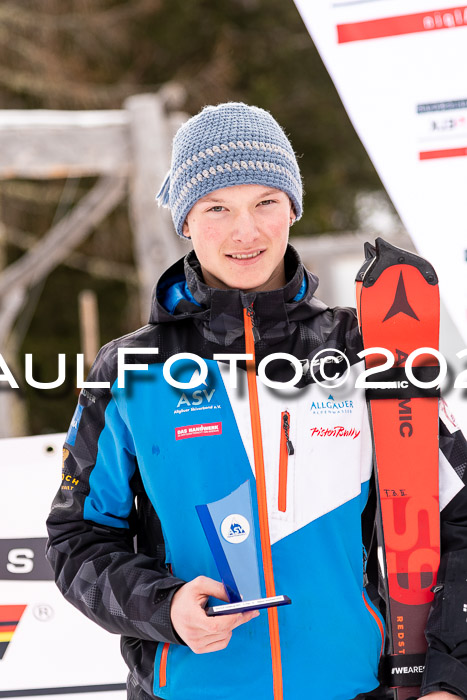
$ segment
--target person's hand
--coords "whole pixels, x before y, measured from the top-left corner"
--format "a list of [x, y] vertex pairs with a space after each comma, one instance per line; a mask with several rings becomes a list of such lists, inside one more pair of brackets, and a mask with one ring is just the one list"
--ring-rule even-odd
[[229, 642], [234, 628], [249, 621], [259, 615], [259, 611], [252, 611], [213, 617], [208, 617], [204, 609], [209, 595], [228, 602], [223, 584], [207, 577], [201, 576], [183, 585], [174, 595], [171, 604], [171, 618], [174, 629], [181, 638], [193, 652], [199, 654], [217, 651], [226, 648]]
[[431, 700], [463, 700], [457, 695], [455, 695], [449, 692], [443, 691], [437, 691], [429, 694], [425, 695], [419, 700], [425, 700], [425, 698], [429, 698]]

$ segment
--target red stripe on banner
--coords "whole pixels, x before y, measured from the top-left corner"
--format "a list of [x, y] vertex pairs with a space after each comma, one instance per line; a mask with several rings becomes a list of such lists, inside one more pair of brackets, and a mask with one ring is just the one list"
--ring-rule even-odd
[[461, 6], [447, 9], [430, 11], [421, 13], [383, 18], [374, 20], [337, 25], [338, 43], [367, 40], [434, 30], [452, 28], [462, 26], [467, 26], [467, 6]]
[[0, 605], [0, 621], [7, 622], [12, 622], [13, 624], [17, 624], [21, 618], [22, 615], [27, 606], [25, 605]]
[[419, 160], [427, 160], [441, 158], [446, 158], [463, 156], [467, 156], [467, 147], [461, 147], [463, 148], [441, 149], [442, 150], [424, 151], [419, 153]]

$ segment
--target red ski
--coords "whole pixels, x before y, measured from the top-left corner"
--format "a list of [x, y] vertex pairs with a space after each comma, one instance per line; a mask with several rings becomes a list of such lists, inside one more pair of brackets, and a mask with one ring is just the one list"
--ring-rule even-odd
[[405, 366], [410, 355], [421, 348], [439, 349], [439, 297], [436, 274], [432, 266], [420, 257], [377, 239], [375, 252], [369, 245], [365, 250], [366, 259], [357, 282], [357, 305], [364, 349], [383, 348], [393, 353], [394, 363], [390, 362], [377, 350], [365, 356], [366, 372], [366, 391], [372, 425], [381, 532], [380, 543], [383, 549], [386, 572], [387, 602], [388, 654], [382, 661], [382, 675], [399, 700], [417, 697], [423, 671], [426, 646], [424, 630], [433, 595], [431, 588], [435, 585], [440, 553], [438, 462], [438, 388], [423, 388], [416, 383], [433, 384], [439, 372], [437, 358], [429, 352], [414, 355], [409, 361], [412, 371]]

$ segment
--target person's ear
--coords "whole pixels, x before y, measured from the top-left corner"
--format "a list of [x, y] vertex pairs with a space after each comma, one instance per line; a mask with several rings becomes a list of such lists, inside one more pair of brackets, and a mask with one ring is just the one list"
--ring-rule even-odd
[[296, 216], [294, 206], [292, 201], [289, 197], [290, 208], [290, 212], [289, 223], [290, 227], [295, 222], [296, 218]]
[[185, 220], [185, 222], [183, 224], [182, 231], [183, 235], [187, 238], [191, 238], [191, 235], [189, 231], [189, 228], [187, 220]]

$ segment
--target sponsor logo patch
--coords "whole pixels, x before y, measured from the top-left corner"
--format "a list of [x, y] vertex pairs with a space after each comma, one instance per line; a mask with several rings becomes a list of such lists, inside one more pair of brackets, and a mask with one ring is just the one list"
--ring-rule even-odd
[[179, 414], [203, 410], [221, 409], [221, 405], [213, 402], [213, 397], [215, 393], [215, 389], [211, 389], [208, 387], [207, 389], [199, 390], [192, 392], [183, 392], [180, 396], [176, 409], [174, 410], [174, 414]]
[[343, 426], [335, 426], [330, 428], [318, 427], [314, 427], [310, 428], [311, 437], [350, 437], [354, 439], [358, 438], [360, 434], [360, 430], [353, 428], [346, 428]]
[[456, 420], [454, 416], [451, 412], [446, 402], [442, 398], [440, 401], [440, 417], [444, 424], [451, 434], [459, 430], [459, 426], [457, 425]]
[[423, 673], [425, 669], [424, 664], [419, 666], [399, 667], [392, 668], [391, 672], [393, 675], [402, 674], [419, 674]]
[[346, 400], [336, 401], [331, 393], [326, 401], [313, 401], [311, 404], [310, 409], [313, 414], [350, 414], [353, 412], [354, 404], [352, 400]]
[[81, 391], [82, 398], [83, 397], [85, 397], [90, 403], [95, 404], [96, 402], [96, 397], [90, 392], [86, 389], [84, 387]]
[[68, 445], [73, 446], [75, 445], [76, 438], [78, 431], [81, 418], [82, 417], [83, 407], [81, 404], [78, 404], [74, 413], [65, 441]]
[[63, 448], [62, 475], [62, 483], [61, 490], [73, 490], [73, 488], [79, 484], [79, 480], [72, 475], [67, 472], [67, 467], [66, 462], [70, 454], [68, 449]]
[[196, 437], [201, 436], [218, 435], [222, 434], [222, 422], [217, 422], [215, 423], [208, 423], [179, 427], [175, 428], [175, 436], [176, 440]]

